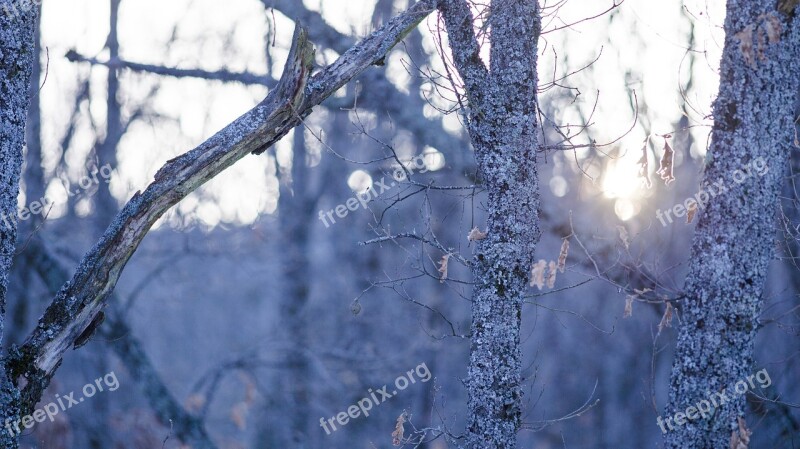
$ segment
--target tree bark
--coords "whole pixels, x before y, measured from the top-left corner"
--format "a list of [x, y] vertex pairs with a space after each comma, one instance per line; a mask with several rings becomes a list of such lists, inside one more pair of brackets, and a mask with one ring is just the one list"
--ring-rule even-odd
[[[790, 14], [776, 10], [775, 3], [750, 0], [729, 0], [727, 4], [726, 37], [722, 60], [719, 93], [713, 107], [715, 123], [702, 183], [703, 187], [723, 179], [725, 189], [712, 197], [700, 215], [693, 243], [689, 269], [682, 298], [677, 302], [682, 317], [672, 372], [670, 398], [664, 419], [672, 419], [674, 414], [704, 401], [720, 403], [712, 415], [689, 421], [683, 425], [665, 423], [665, 448], [732, 448], [732, 438], [741, 438], [738, 419], [744, 417], [745, 395], [735, 393], [735, 385], [754, 373], [754, 342], [768, 267], [773, 255], [779, 194], [794, 136], [793, 107], [800, 83], [797, 62], [800, 58], [800, 11]], [[737, 170], [745, 171], [760, 159], [769, 170], [761, 176], [756, 173], [741, 182]], [[729, 400], [725, 401], [718, 395], [724, 388]]]
[[[3, 338], [6, 307], [6, 297], [10, 270], [15, 250], [17, 234], [17, 200], [22, 163], [26, 119], [28, 108], [28, 95], [34, 58], [37, 57], [34, 41], [34, 35], [37, 13], [36, 7], [21, 8], [14, 0], [0, 0], [0, 346]], [[19, 415], [19, 391], [7, 374], [4, 360], [0, 366], [0, 408], [2, 417], [16, 419]], [[0, 434], [0, 446], [7, 448], [17, 448], [19, 438], [3, 430]]]
[[537, 131], [537, 43], [541, 26], [538, 2], [534, 0], [493, 0], [490, 6], [490, 62], [488, 71], [479, 56], [479, 49], [473, 28], [473, 18], [465, 0], [444, 0], [440, 4], [456, 66], [465, 84], [469, 105], [469, 133], [474, 147], [480, 179], [488, 193], [486, 238], [478, 242], [473, 268], [472, 341], [468, 378], [469, 410], [467, 444], [470, 448], [516, 448], [516, 433], [521, 426], [521, 368], [520, 335], [522, 303], [539, 238], [539, 189], [536, 169]]

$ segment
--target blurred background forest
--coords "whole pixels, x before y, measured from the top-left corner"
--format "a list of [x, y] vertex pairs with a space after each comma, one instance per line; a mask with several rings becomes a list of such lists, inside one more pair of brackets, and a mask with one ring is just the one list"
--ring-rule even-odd
[[[65, 359], [43, 400], [74, 390], [113, 370], [121, 385], [25, 433], [23, 448], [120, 448], [199, 447], [198, 440], [179, 441], [176, 427], [200, 425], [218, 448], [389, 448], [398, 415], [408, 413], [405, 436], [423, 448], [448, 448], [443, 432], [460, 433], [466, 416], [465, 378], [469, 351], [470, 277], [458, 257], [470, 258], [469, 231], [484, 221], [483, 194], [475, 182], [475, 164], [448, 76], [449, 55], [442, 27], [434, 13], [384, 60], [316, 109], [304, 124], [263, 155], [250, 156], [187, 197], [158, 223], [125, 269], [99, 334]], [[544, 150], [540, 155], [543, 235], [536, 259], [557, 260], [565, 237], [571, 242], [565, 270], [551, 286], [531, 287], [524, 314], [525, 406], [520, 447], [658, 447], [662, 435], [656, 421], [665, 403], [675, 335], [662, 306], [625, 294], [633, 285], [665, 296], [682, 288], [693, 225], [682, 218], [663, 226], [655, 214], [695, 194], [706, 150], [723, 36], [724, 2], [716, 0], [626, 1], [614, 9], [612, 1], [569, 0], [543, 3], [544, 31], [538, 48]], [[8, 343], [20, 343], [83, 255], [97, 240], [123, 203], [146, 186], [162, 163], [190, 149], [262, 100], [280, 76], [296, 19], [308, 27], [319, 65], [327, 64], [398, 11], [411, 0], [170, 0], [72, 0], [43, 3], [39, 41], [41, 53], [32, 92], [21, 208], [45, 196], [53, 201], [46, 213], [21, 221], [19, 250], [9, 293]], [[791, 176], [786, 178], [785, 235], [775, 235], [780, 257], [774, 260], [757, 348], [756, 369], [768, 369], [772, 385], [749, 396], [754, 448], [796, 447], [800, 440], [798, 316], [800, 285], [796, 255], [797, 202]], [[424, 362], [435, 379], [416, 384], [328, 436], [319, 423]], [[398, 183], [369, 204], [328, 225], [318, 216], [397, 173], [391, 149], [404, 161], [424, 161], [407, 181]], [[666, 141], [675, 151], [674, 182], [667, 185], [655, 173]], [[106, 163], [114, 172], [84, 190], [79, 181]], [[382, 239], [389, 233], [422, 236], [433, 245], [414, 239]], [[446, 280], [440, 271], [444, 255], [450, 255]]]

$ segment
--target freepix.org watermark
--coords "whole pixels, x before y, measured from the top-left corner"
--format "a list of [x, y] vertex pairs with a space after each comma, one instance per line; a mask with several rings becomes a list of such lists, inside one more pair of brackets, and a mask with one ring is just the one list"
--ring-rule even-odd
[[657, 416], [657, 423], [664, 435], [668, 430], [672, 430], [687, 423], [687, 420], [692, 421], [700, 419], [707, 419], [714, 415], [715, 410], [728, 402], [737, 396], [743, 395], [751, 389], [755, 389], [754, 378], [758, 383], [759, 387], [763, 389], [768, 387], [772, 384], [771, 379], [766, 369], [762, 369], [753, 375], [749, 375], [746, 379], [740, 380], [733, 385], [733, 394], [725, 388], [720, 392], [712, 393], [707, 391], [706, 396], [708, 400], [704, 399], [691, 406], [687, 407], [685, 411], [678, 412], [664, 420], [661, 416]]
[[365, 417], [369, 417], [369, 412], [373, 407], [381, 404], [395, 395], [400, 391], [404, 390], [411, 384], [417, 383], [414, 374], [423, 384], [433, 378], [425, 362], [423, 362], [414, 369], [396, 378], [394, 384], [395, 389], [390, 393], [388, 390], [388, 384], [374, 391], [372, 388], [368, 389], [368, 395], [347, 408], [346, 412], [341, 412], [330, 418], [320, 418], [320, 425], [328, 435], [337, 430], [336, 423], [344, 427], [351, 419], [355, 419], [362, 415]]
[[424, 155], [419, 155], [403, 163], [403, 166], [397, 165], [393, 167], [392, 174], [393, 181], [386, 185], [385, 176], [374, 183], [374, 187], [369, 187], [366, 191], [356, 194], [334, 208], [327, 211], [319, 210], [318, 217], [327, 228], [336, 222], [334, 215], [341, 219], [345, 218], [349, 213], [357, 210], [360, 208], [365, 209], [368, 203], [407, 179], [408, 175], [416, 172], [422, 174], [428, 171]]
[[[692, 197], [687, 198], [683, 203], [676, 204], [671, 208], [664, 211], [658, 209], [655, 214], [663, 226], [667, 226], [667, 222], [671, 224], [673, 221], [672, 215], [674, 212], [675, 217], [693, 216], [694, 211], [698, 208], [703, 209], [711, 198], [715, 197], [728, 191], [725, 179], [719, 179], [712, 183], [708, 183], [696, 194]], [[740, 184], [751, 177], [762, 176], [770, 170], [763, 158], [759, 157], [754, 159], [740, 169], [735, 170], [731, 173], [731, 177], [736, 184]], [[688, 221], [692, 221], [690, 217]]]
[[15, 436], [21, 433], [23, 430], [20, 425], [25, 429], [31, 429], [37, 423], [41, 423], [48, 419], [53, 422], [55, 417], [61, 412], [69, 409], [96, 395], [97, 393], [105, 391], [104, 386], [109, 391], [116, 391], [119, 387], [119, 383], [115, 373], [111, 372], [97, 379], [92, 383], [87, 383], [82, 389], [83, 396], [76, 399], [74, 391], [61, 397], [56, 393], [55, 400], [34, 411], [32, 414], [24, 416], [17, 420], [13, 421], [9, 417], [5, 422], [4, 428], [10, 435]]
[[[18, 209], [16, 216], [8, 216], [4, 213], [0, 213], [0, 225], [8, 229], [19, 220], [24, 221], [30, 219], [33, 215], [46, 214], [49, 210], [54, 201], [46, 195], [42, 198], [31, 202], [28, 206]], [[90, 170], [89, 174], [81, 178], [78, 182], [79, 189], [67, 189], [67, 197], [73, 197], [99, 183], [98, 175], [107, 183], [109, 183], [113, 170], [109, 163], [99, 167], [95, 166]]]

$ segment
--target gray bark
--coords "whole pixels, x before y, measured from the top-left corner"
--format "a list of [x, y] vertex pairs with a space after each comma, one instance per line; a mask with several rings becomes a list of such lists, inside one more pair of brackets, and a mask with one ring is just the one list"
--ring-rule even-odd
[[[36, 56], [34, 35], [37, 13], [36, 8], [20, 8], [16, 1], [0, 0], [0, 215], [0, 280], [0, 346], [3, 338], [6, 306], [6, 297], [10, 270], [15, 249], [17, 234], [17, 200], [22, 163], [29, 90], [33, 61]], [[0, 371], [0, 419], [19, 417], [19, 392], [6, 372], [4, 359]], [[17, 448], [18, 438], [3, 431], [0, 435], [0, 446], [7, 448]]]
[[[795, 0], [779, 2], [779, 12], [771, 1], [729, 0], [727, 4], [726, 37], [722, 60], [719, 94], [713, 106], [715, 122], [702, 185], [724, 178], [727, 191], [713, 197], [700, 215], [693, 243], [689, 269], [682, 298], [677, 303], [682, 316], [671, 380], [671, 395], [664, 419], [702, 401], [721, 400], [716, 394], [726, 388], [729, 399], [708, 419], [689, 420], [686, 424], [667, 431], [664, 442], [667, 448], [729, 448], [733, 437], [739, 437], [738, 418], [744, 418], [745, 396], [733, 394], [735, 382], [744, 380], [755, 371], [753, 349], [768, 267], [773, 255], [778, 200], [794, 134], [793, 108], [800, 81], [797, 63], [800, 58], [800, 10], [789, 16], [785, 4], [798, 5]], [[736, 170], [741, 170], [757, 158], [762, 158], [770, 170], [762, 176], [752, 176], [740, 184], [731, 178]], [[780, 30], [780, 35], [770, 38], [767, 30]]]
[[522, 302], [540, 233], [538, 212], [539, 190], [536, 168], [537, 132], [537, 42], [541, 27], [539, 6], [536, 0], [494, 0], [490, 7], [490, 66], [488, 70], [479, 57], [479, 49], [473, 29], [473, 19], [465, 0], [446, 0], [440, 2], [456, 66], [464, 82], [470, 108], [468, 129], [475, 151], [480, 180], [488, 193], [487, 206], [486, 238], [478, 243], [473, 266], [472, 343], [468, 375], [469, 413], [467, 443], [470, 448], [516, 448], [516, 433], [520, 429], [522, 408], [520, 334]]

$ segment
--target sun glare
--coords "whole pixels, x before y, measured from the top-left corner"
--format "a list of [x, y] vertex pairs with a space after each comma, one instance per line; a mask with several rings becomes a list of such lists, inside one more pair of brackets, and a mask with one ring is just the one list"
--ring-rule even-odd
[[638, 165], [629, 163], [625, 158], [609, 162], [604, 170], [604, 174], [601, 186], [604, 198], [614, 199], [614, 211], [618, 218], [624, 221], [629, 220], [638, 214], [641, 209], [640, 200], [644, 197], [645, 189], [638, 175]]

